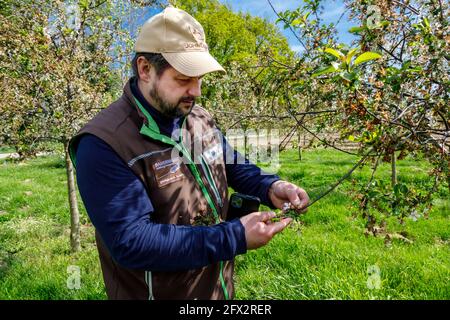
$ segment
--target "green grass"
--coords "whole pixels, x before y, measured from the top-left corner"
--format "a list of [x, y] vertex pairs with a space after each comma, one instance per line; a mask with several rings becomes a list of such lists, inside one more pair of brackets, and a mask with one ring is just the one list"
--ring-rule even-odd
[[5, 146], [0, 146], [0, 154], [5, 153], [11, 153], [15, 152], [15, 149], [11, 147]]
[[[70, 221], [67, 197], [65, 168], [63, 160], [56, 157], [42, 157], [24, 163], [16, 164], [4, 161], [0, 165], [0, 299], [102, 299], [106, 298], [95, 244], [93, 228], [89, 223], [83, 206], [80, 201], [82, 228], [82, 251], [76, 254], [71, 254], [69, 244], [69, 229]], [[71, 265], [80, 267], [81, 279], [81, 286], [79, 290], [72, 290], [67, 288], [67, 279], [71, 274], [66, 270]]]
[[[300, 232], [290, 229], [276, 236], [268, 246], [249, 252], [244, 256], [237, 256], [237, 299], [450, 299], [450, 203], [446, 189], [442, 187], [439, 194], [442, 198], [435, 201], [435, 205], [428, 220], [420, 219], [416, 222], [407, 219], [402, 226], [395, 217], [388, 219], [387, 229], [391, 232], [405, 231], [414, 242], [410, 244], [395, 240], [391, 246], [385, 246], [384, 239], [364, 235], [365, 220], [360, 217], [349, 192], [352, 186], [347, 181], [331, 194], [310, 207], [307, 214], [301, 217], [302, 224]], [[303, 160], [299, 163], [296, 151], [288, 151], [281, 156], [281, 168], [279, 173], [282, 178], [305, 188], [313, 200], [342, 176], [357, 161], [356, 157], [327, 150], [317, 150], [304, 153]], [[398, 162], [399, 181], [420, 183], [429, 180], [426, 163], [411, 159]], [[368, 269], [376, 265], [380, 271], [380, 285], [378, 289], [369, 289], [367, 283], [369, 278]], [[353, 178], [360, 181], [367, 181], [371, 173], [368, 168], [355, 171]], [[390, 164], [383, 164], [377, 177], [390, 180]]]
[[[390, 247], [384, 245], [384, 239], [364, 235], [365, 221], [359, 216], [350, 194], [351, 184], [346, 182], [330, 195], [311, 207], [306, 215], [301, 217], [302, 224], [300, 232], [293, 229], [288, 229], [274, 238], [267, 246], [236, 257], [236, 299], [450, 299], [450, 202], [447, 189], [442, 187], [429, 218], [415, 221], [408, 219], [401, 226], [395, 218], [388, 220], [387, 229], [392, 232], [404, 230], [414, 242], [410, 245], [395, 239]], [[71, 255], [69, 247], [69, 221], [64, 161], [56, 157], [42, 157], [20, 164], [0, 160], [0, 299], [106, 299], [94, 238], [94, 231], [80, 202], [82, 214], [82, 252]], [[335, 181], [355, 163], [356, 157], [325, 150], [306, 151], [301, 162], [297, 160], [295, 151], [287, 151], [281, 155], [280, 176], [305, 188], [313, 199]], [[413, 181], [418, 184], [428, 179], [426, 163], [412, 159], [407, 159], [398, 163], [400, 181]], [[67, 268], [70, 264], [81, 268], [81, 288], [77, 290], [68, 290], [66, 283], [68, 277]], [[368, 268], [376, 265], [380, 271], [380, 289], [369, 289], [367, 283], [369, 277]], [[368, 169], [355, 171], [354, 178], [363, 181], [371, 175]], [[389, 166], [383, 163], [379, 177], [389, 179]]]

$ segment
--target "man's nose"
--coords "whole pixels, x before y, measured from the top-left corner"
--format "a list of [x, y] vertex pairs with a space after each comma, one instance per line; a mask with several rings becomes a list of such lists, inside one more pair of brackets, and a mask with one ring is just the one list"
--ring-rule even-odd
[[197, 97], [201, 96], [201, 84], [202, 80], [198, 78], [193, 78], [195, 79], [192, 79], [190, 86], [188, 90], [188, 94], [192, 96]]

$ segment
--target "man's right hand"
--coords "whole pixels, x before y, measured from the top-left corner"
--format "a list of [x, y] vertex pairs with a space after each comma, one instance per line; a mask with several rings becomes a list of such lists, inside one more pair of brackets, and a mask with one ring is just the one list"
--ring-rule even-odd
[[287, 225], [293, 220], [290, 218], [285, 218], [280, 221], [272, 223], [271, 219], [275, 217], [275, 212], [254, 212], [240, 218], [240, 220], [243, 225], [245, 229], [245, 234], [247, 245], [247, 250], [256, 249], [267, 244], [274, 236], [276, 234], [280, 232], [287, 227]]

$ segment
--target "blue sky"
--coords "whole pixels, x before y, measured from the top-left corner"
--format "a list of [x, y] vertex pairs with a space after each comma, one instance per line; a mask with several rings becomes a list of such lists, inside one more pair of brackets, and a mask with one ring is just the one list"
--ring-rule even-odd
[[[252, 15], [265, 18], [272, 22], [275, 22], [277, 18], [267, 0], [218, 0], [222, 3], [230, 5], [233, 11], [238, 12], [236, 11], [248, 12]], [[321, 0], [324, 8], [322, 16], [324, 22], [329, 23], [334, 22], [336, 24], [340, 17], [345, 10], [343, 0]], [[348, 20], [348, 11], [342, 18], [337, 26], [339, 41], [350, 45], [351, 41], [355, 39], [355, 37], [347, 31], [356, 24]], [[302, 0], [271, 0], [274, 7], [278, 12], [290, 9], [291, 11], [304, 3]], [[287, 38], [292, 50], [299, 52], [303, 49], [296, 38], [289, 29], [285, 30], [284, 31], [282, 23], [278, 25], [280, 30]], [[156, 9], [145, 15], [144, 21], [154, 14], [155, 14], [161, 11], [160, 9]]]
[[[229, 4], [234, 11], [239, 11], [248, 12], [253, 15], [262, 17], [274, 22], [277, 18], [267, 0], [220, 0], [221, 3]], [[342, 0], [325, 0], [323, 3], [324, 8], [322, 16], [325, 22], [337, 22], [342, 14], [345, 10]], [[338, 31], [339, 41], [348, 44], [354, 39], [354, 36], [347, 31], [355, 24], [349, 21], [347, 12], [341, 20], [337, 27]], [[304, 2], [300, 0], [271, 0], [274, 7], [278, 12], [290, 9], [295, 9]], [[295, 51], [301, 50], [301, 46], [292, 34], [291, 30], [283, 30], [283, 27], [280, 23], [279, 27], [282, 32], [288, 39], [291, 48]]]

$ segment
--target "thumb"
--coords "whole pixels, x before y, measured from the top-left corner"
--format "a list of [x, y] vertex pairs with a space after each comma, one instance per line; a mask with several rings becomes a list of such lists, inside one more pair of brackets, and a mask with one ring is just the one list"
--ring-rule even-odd
[[290, 202], [296, 206], [300, 205], [301, 202], [298, 196], [297, 191], [294, 187], [290, 187], [286, 189], [286, 194]]

